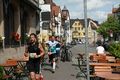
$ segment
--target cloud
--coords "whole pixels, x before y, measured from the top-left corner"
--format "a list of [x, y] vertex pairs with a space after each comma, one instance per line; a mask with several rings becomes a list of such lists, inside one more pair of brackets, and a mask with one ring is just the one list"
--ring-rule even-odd
[[106, 20], [107, 18], [108, 13], [109, 13], [111, 12], [101, 11], [93, 11], [95, 12], [90, 12], [88, 13], [88, 17], [94, 19], [94, 20], [98, 20], [100, 23]]
[[60, 1], [67, 4], [75, 4], [78, 3], [76, 4], [83, 2], [82, 0], [64, 0], [66, 1], [62, 0]]
[[101, 8], [111, 3], [110, 1], [106, 0], [88, 0], [87, 4], [88, 6], [88, 10], [91, 10]]
[[[88, 15], [88, 17], [98, 21], [101, 22], [106, 20], [107, 16], [108, 13], [112, 13], [111, 12], [113, 6], [114, 8], [115, 4], [120, 4], [120, 0], [87, 0]], [[62, 10], [64, 5], [65, 5], [69, 11], [70, 13], [71, 18], [75, 18], [73, 19], [78, 18], [84, 18], [84, 14], [83, 16], [84, 12], [83, 8], [84, 10], [83, 6], [84, 4], [83, 1], [85, 0], [54, 0], [56, 4], [62, 6], [61, 8]]]
[[70, 12], [70, 17], [73, 18], [83, 18], [83, 13], [81, 12], [75, 11], [77, 12], [74, 11], [72, 12]]

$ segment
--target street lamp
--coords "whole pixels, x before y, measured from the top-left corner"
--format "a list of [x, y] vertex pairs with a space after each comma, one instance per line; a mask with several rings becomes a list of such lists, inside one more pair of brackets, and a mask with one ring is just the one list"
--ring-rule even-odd
[[[66, 29], [67, 27], [65, 22], [67, 20], [67, 16], [68, 16], [68, 11], [65, 6], [64, 7], [62, 11], [62, 25], [63, 25], [63, 29], [64, 29], [64, 38], [65, 38], [65, 40], [66, 40], [66, 31], [67, 29]], [[66, 41], [65, 41], [66, 42]]]
[[90, 73], [89, 68], [89, 60], [88, 47], [88, 33], [87, 20], [87, 0], [84, 0], [84, 14], [85, 26], [85, 50], [86, 58], [87, 70], [87, 80], [90, 80], [90, 76], [89, 71]]

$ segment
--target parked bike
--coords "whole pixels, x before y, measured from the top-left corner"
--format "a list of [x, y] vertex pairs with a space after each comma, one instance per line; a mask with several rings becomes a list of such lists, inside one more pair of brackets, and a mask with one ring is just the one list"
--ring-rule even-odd
[[64, 45], [61, 49], [61, 60], [64, 61], [72, 61], [72, 54], [71, 49], [70, 51], [71, 46]]

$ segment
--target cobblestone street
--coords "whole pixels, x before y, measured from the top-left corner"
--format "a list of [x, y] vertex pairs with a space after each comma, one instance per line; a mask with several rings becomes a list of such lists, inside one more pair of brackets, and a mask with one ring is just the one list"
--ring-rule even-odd
[[[77, 57], [78, 52], [79, 53], [84, 53], [84, 48], [85, 50], [84, 45], [77, 45], [75, 46], [72, 48], [71, 47], [72, 54], [73, 52], [73, 57], [72, 62], [60, 62], [59, 64], [59, 68], [56, 69], [55, 73], [52, 73], [51, 70], [52, 69], [50, 65], [47, 65], [43, 66], [43, 67], [42, 71], [44, 76], [44, 80], [86, 80], [82, 78], [79, 78], [81, 77], [76, 78], [77, 74], [79, 71], [79, 70], [78, 66], [74, 65], [77, 64], [77, 59], [74, 58]], [[87, 51], [91, 52], [95, 52], [95, 48], [94, 47], [90, 47], [88, 48], [89, 50]]]

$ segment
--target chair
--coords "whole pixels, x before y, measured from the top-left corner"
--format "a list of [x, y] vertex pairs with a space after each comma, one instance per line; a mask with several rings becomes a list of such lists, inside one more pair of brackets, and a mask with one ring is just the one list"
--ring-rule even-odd
[[103, 63], [109, 62], [108, 61], [107, 59], [106, 61], [106, 56], [104, 55], [99, 55], [98, 62]]

